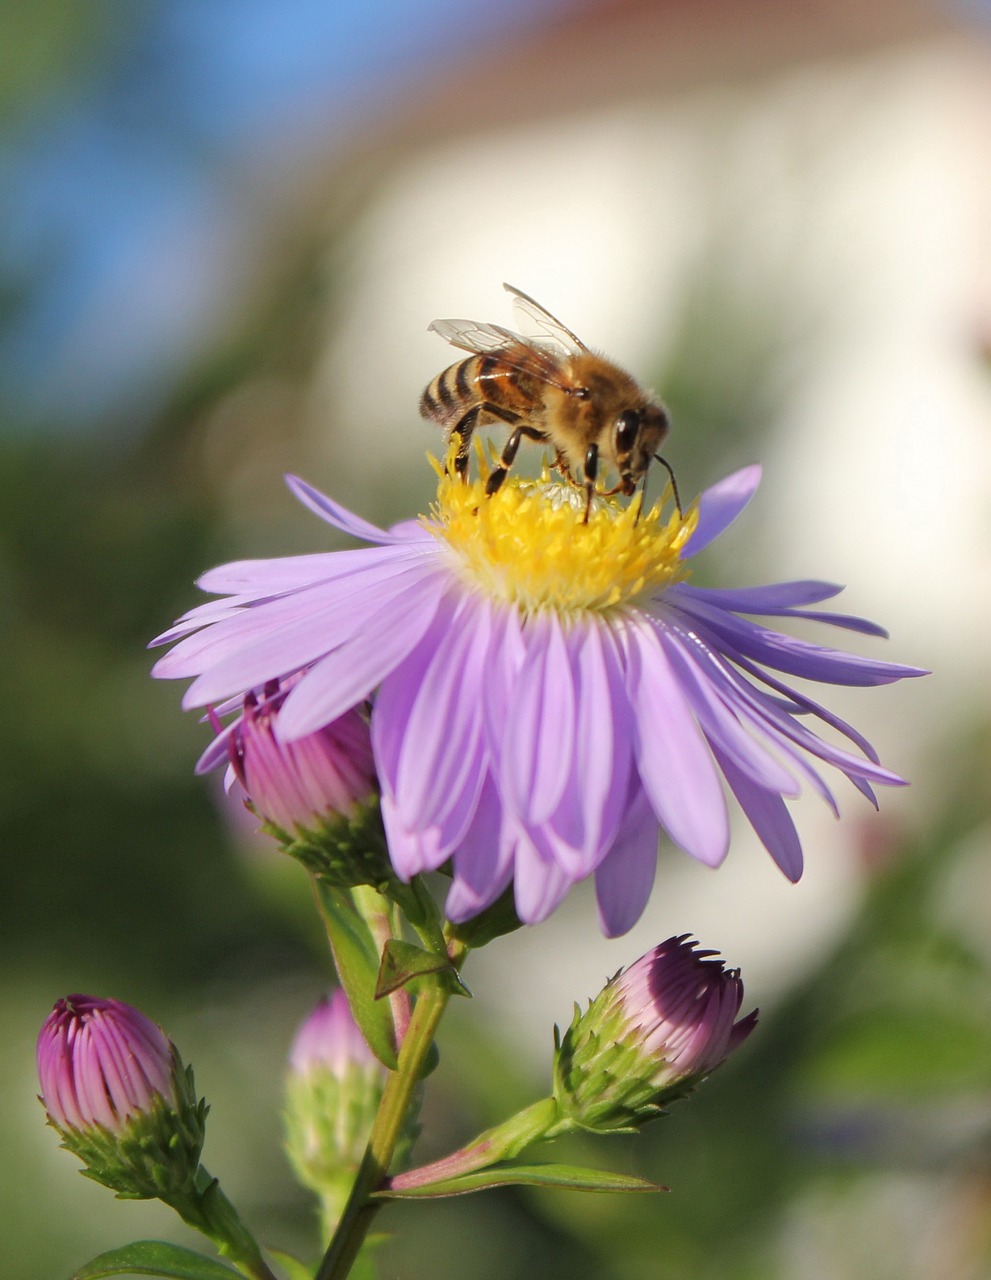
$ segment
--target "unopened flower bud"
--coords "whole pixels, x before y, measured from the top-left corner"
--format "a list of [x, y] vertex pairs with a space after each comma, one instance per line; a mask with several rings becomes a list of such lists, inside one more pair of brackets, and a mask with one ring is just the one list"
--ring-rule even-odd
[[309, 734], [286, 741], [279, 724], [283, 704], [299, 678], [269, 682], [263, 690], [250, 692], [243, 699], [240, 718], [224, 731], [214, 716], [218, 737], [201, 759], [198, 768], [202, 773], [227, 759], [230, 765], [229, 780], [239, 782], [252, 809], [283, 848], [321, 878], [342, 888], [363, 884], [384, 888], [394, 877], [386, 849], [368, 719], [357, 707]]
[[339, 989], [318, 1005], [299, 1028], [290, 1052], [285, 1099], [286, 1142], [288, 1157], [301, 1182], [321, 1196], [328, 1225], [332, 1227], [364, 1152], [385, 1084], [386, 1072], [365, 1041], [353, 1017], [344, 991]]
[[61, 1136], [63, 1146], [83, 1160], [86, 1175], [114, 1190], [122, 1198], [166, 1198], [193, 1184], [204, 1139], [205, 1102], [196, 1100], [192, 1071], [184, 1067], [176, 1049], [161, 1029], [141, 1012], [119, 1001], [73, 994], [57, 1002], [38, 1035], [37, 1058], [42, 1100], [50, 1122]]
[[308, 830], [334, 816], [349, 817], [376, 792], [376, 779], [368, 721], [354, 708], [322, 728], [291, 741], [283, 741], [278, 729], [279, 712], [292, 685], [273, 683], [261, 699], [251, 692], [244, 698], [242, 718], [230, 741], [232, 767], [260, 816], [285, 831]]
[[756, 1024], [757, 1010], [736, 1021], [745, 990], [737, 970], [727, 970], [715, 952], [696, 949], [699, 943], [683, 934], [659, 945], [610, 980], [583, 1015], [577, 1008], [571, 1025], [557, 1045], [554, 1073], [556, 1099], [567, 1126], [599, 1131], [632, 1130], [660, 1114], [669, 1103], [687, 1095], [745, 1039]]

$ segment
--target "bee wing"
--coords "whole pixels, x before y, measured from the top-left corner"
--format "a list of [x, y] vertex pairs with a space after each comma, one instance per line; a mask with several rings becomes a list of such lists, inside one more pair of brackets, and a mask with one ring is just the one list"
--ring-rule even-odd
[[587, 346], [572, 332], [528, 295], [510, 284], [504, 283], [503, 288], [512, 295], [514, 311], [530, 341], [536, 340], [539, 345], [552, 344], [569, 355], [574, 355], [588, 350]]
[[428, 331], [434, 331], [454, 346], [473, 353], [482, 354], [501, 353], [508, 347], [526, 342], [522, 337], [503, 327], [462, 319], [435, 319], [428, 327]]
[[567, 391], [572, 390], [562, 370], [561, 354], [556, 345], [527, 338], [501, 326], [461, 319], [439, 319], [431, 322], [427, 329], [437, 333], [454, 346], [473, 353], [498, 355], [500, 363]]

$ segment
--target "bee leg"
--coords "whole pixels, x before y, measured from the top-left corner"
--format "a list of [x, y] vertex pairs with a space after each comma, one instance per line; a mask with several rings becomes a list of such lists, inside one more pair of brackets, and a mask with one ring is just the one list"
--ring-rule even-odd
[[583, 523], [588, 523], [598, 466], [599, 454], [598, 446], [594, 443], [589, 446], [585, 456], [584, 468], [586, 495], [586, 504]]
[[486, 493], [489, 497], [499, 489], [515, 459], [523, 436], [536, 441], [544, 441], [546, 438], [543, 432], [525, 425], [520, 425], [515, 428], [509, 437], [503, 450], [500, 459], [501, 465], [491, 473], [486, 484]]
[[458, 437], [458, 445], [454, 464], [456, 473], [462, 480], [467, 481], [471, 436], [484, 416], [488, 419], [492, 418], [513, 424], [519, 421], [519, 415], [483, 400], [473, 406], [451, 427], [450, 438]]
[[683, 511], [677, 482], [672, 468], [668, 462], [660, 455], [654, 455], [654, 459], [659, 462], [666, 470], [670, 479], [674, 501], [678, 512], [679, 518], [683, 517]]
[[467, 475], [471, 437], [482, 411], [482, 404], [471, 407], [453, 426], [450, 433], [450, 439], [457, 439], [457, 450], [454, 462], [455, 472], [463, 481], [467, 481]]

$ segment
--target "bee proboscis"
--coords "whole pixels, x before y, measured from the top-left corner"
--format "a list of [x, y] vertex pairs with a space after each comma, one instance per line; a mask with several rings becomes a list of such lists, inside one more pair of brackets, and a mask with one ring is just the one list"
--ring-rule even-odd
[[505, 283], [521, 325], [533, 330], [529, 337], [498, 325], [459, 319], [434, 320], [428, 328], [471, 355], [440, 372], [423, 391], [420, 404], [421, 415], [440, 424], [457, 443], [455, 468], [463, 477], [467, 472], [471, 435], [477, 427], [500, 421], [512, 428], [497, 466], [486, 483], [487, 494], [494, 494], [503, 482], [524, 438], [547, 444], [556, 452], [552, 465], [567, 479], [586, 489], [585, 522], [603, 461], [618, 475], [618, 483], [602, 493], [632, 495], [655, 457], [670, 474], [675, 502], [681, 510], [676, 482], [670, 465], [656, 453], [670, 426], [664, 406], [621, 368], [589, 348], [530, 296]]

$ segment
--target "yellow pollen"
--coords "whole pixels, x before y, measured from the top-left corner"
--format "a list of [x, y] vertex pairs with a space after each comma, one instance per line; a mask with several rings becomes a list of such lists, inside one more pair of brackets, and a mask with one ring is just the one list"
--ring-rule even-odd
[[666, 518], [661, 515], [667, 495], [637, 519], [638, 500], [624, 506], [615, 497], [594, 496], [588, 522], [584, 524], [585, 490], [569, 482], [552, 481], [546, 468], [539, 482], [508, 475], [497, 492], [489, 497], [484, 488], [492, 466], [478, 448], [478, 479], [466, 483], [454, 473], [453, 452], [448, 455], [448, 470], [431, 458], [439, 477], [437, 498], [429, 517], [422, 518], [426, 528], [450, 549], [455, 567], [469, 584], [528, 613], [550, 608], [566, 615], [586, 611], [610, 612], [630, 606], [689, 576], [680, 556], [698, 521], [695, 505], [682, 516], [675, 509]]

